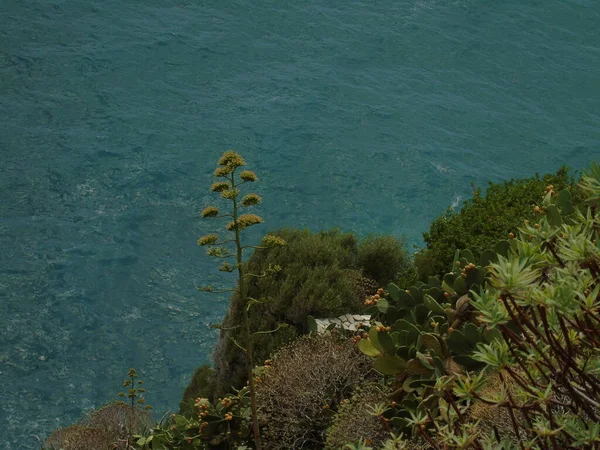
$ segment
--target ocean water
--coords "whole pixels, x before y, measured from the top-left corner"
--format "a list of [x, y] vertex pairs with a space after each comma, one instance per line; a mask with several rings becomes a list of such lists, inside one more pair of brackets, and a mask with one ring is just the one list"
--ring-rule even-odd
[[565, 163], [579, 170], [600, 157], [600, 3], [596, 0], [269, 0], [258, 2], [246, 0], [1, 0], [0, 5], [0, 422], [2, 449], [28, 449], [57, 426], [69, 424], [83, 413], [114, 398], [129, 367], [136, 367], [148, 388], [147, 398], [159, 414], [175, 408], [195, 367], [208, 361], [217, 336], [208, 325], [219, 321], [227, 309], [227, 298], [196, 292], [196, 284], [229, 282], [195, 243], [199, 235], [214, 231], [215, 221], [201, 221], [198, 212], [215, 198], [208, 190], [217, 158], [229, 147], [240, 151], [262, 180], [256, 188], [265, 200], [260, 212], [266, 223], [249, 234], [251, 241], [272, 227], [300, 226], [318, 230], [336, 226], [364, 235], [371, 232], [406, 236], [409, 245], [418, 244], [431, 219], [469, 195], [471, 180], [478, 184], [553, 171]]

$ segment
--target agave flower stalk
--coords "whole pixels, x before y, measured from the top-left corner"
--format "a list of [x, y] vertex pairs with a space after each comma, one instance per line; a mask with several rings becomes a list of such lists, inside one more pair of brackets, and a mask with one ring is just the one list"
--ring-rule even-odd
[[[209, 234], [201, 237], [198, 241], [198, 245], [205, 246], [211, 246], [207, 253], [211, 256], [222, 259], [233, 258], [236, 263], [232, 264], [226, 261], [222, 262], [218, 270], [225, 272], [238, 272], [238, 291], [242, 300], [243, 310], [242, 327], [244, 331], [244, 346], [231, 337], [235, 345], [246, 354], [249, 390], [254, 441], [256, 448], [261, 450], [261, 440], [259, 427], [253, 370], [254, 365], [253, 354], [253, 337], [260, 334], [273, 333], [286, 325], [281, 324], [273, 330], [251, 332], [249, 316], [249, 311], [252, 306], [262, 302], [248, 297], [247, 284], [247, 277], [263, 277], [281, 268], [274, 267], [264, 273], [258, 274], [247, 273], [244, 266], [243, 251], [249, 249], [265, 249], [285, 245], [285, 241], [279, 237], [267, 235], [262, 240], [261, 245], [242, 245], [242, 231], [252, 226], [260, 224], [264, 221], [260, 216], [250, 213], [242, 213], [241, 208], [255, 207], [263, 201], [257, 193], [248, 193], [242, 197], [241, 186], [247, 183], [257, 182], [258, 178], [254, 172], [247, 170], [242, 170], [238, 175], [237, 170], [246, 165], [244, 159], [236, 152], [228, 150], [220, 158], [213, 176], [222, 179], [212, 184], [211, 190], [220, 194], [221, 198], [231, 202], [231, 213], [221, 214], [217, 206], [207, 206], [200, 215], [205, 218], [226, 218], [230, 220], [225, 227], [227, 232], [233, 233], [233, 237], [225, 240], [219, 240], [218, 234]], [[199, 287], [199, 290], [209, 292], [232, 292], [236, 289], [222, 290], [216, 290], [211, 286]], [[223, 247], [224, 244], [235, 244], [233, 252]]]

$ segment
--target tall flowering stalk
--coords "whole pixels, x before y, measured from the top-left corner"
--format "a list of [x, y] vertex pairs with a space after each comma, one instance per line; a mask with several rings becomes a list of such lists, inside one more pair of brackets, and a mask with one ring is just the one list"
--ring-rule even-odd
[[[203, 246], [209, 246], [207, 251], [208, 255], [222, 260], [219, 270], [225, 272], [238, 272], [238, 288], [243, 306], [243, 321], [242, 325], [245, 336], [245, 345], [241, 345], [232, 337], [234, 344], [246, 353], [248, 378], [248, 384], [250, 393], [252, 424], [253, 432], [256, 448], [260, 450], [261, 446], [253, 372], [253, 337], [258, 334], [262, 334], [274, 332], [286, 325], [281, 324], [275, 330], [251, 332], [249, 318], [249, 309], [262, 301], [248, 297], [247, 290], [247, 277], [267, 277], [267, 272], [256, 274], [245, 273], [243, 257], [244, 250], [270, 248], [285, 245], [285, 241], [277, 236], [269, 235], [264, 236], [259, 246], [247, 245], [242, 245], [241, 232], [245, 229], [264, 222], [260, 216], [250, 213], [241, 213], [241, 209], [255, 206], [260, 204], [262, 200], [260, 196], [255, 193], [248, 193], [242, 197], [241, 186], [248, 183], [256, 182], [258, 178], [254, 172], [249, 170], [237, 170], [246, 165], [244, 159], [236, 152], [229, 150], [220, 157], [214, 176], [220, 180], [212, 184], [211, 191], [219, 193], [222, 198], [232, 203], [232, 213], [221, 214], [217, 206], [208, 206], [201, 213], [202, 218], [226, 218], [230, 220], [224, 227], [231, 237], [223, 240], [216, 234], [209, 234], [199, 238], [198, 245]], [[198, 288], [202, 291], [215, 293], [236, 291], [235, 289], [215, 290], [211, 285]], [[222, 246], [226, 244], [235, 244], [235, 252]], [[278, 267], [272, 267], [269, 272], [277, 271]], [[235, 262], [229, 263], [230, 257]]]

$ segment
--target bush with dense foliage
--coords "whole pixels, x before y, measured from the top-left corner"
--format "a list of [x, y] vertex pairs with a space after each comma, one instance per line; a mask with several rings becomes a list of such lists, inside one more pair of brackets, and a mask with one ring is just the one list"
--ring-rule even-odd
[[148, 427], [150, 420], [149, 413], [142, 408], [136, 407], [132, 409], [130, 405], [119, 402], [106, 405], [91, 412], [78, 423], [57, 430], [49, 436], [44, 445], [44, 450], [79, 450], [83, 449], [106, 450], [117, 448], [124, 448], [129, 436], [134, 433], [139, 433]]
[[[501, 449], [524, 448], [538, 449], [577, 448], [595, 449], [600, 446], [600, 294], [600, 260], [598, 203], [600, 199], [600, 166], [594, 164], [590, 172], [585, 174], [580, 185], [591, 208], [573, 212], [572, 195], [567, 191], [556, 192], [551, 185], [547, 186], [542, 200], [532, 208], [531, 219], [520, 228], [518, 236], [497, 246], [496, 257], [485, 251], [480, 264], [466, 263], [463, 257], [456, 261], [457, 268], [462, 270], [459, 278], [446, 274], [442, 286], [446, 294], [435, 297], [435, 287], [412, 287], [404, 293], [391, 286], [375, 307], [387, 313], [391, 306], [386, 296], [401, 298], [402, 303], [423, 300], [422, 320], [418, 330], [404, 318], [396, 321], [387, 335], [385, 327], [372, 328], [366, 340], [358, 340], [359, 349], [374, 357], [374, 367], [382, 373], [395, 374], [399, 389], [393, 397], [398, 403], [396, 407], [381, 411], [381, 416], [389, 420], [393, 431], [409, 432], [413, 437], [420, 436], [434, 449]], [[438, 325], [456, 314], [459, 306], [451, 301], [470, 279], [473, 286], [460, 297], [465, 312], [472, 311], [460, 329]], [[466, 365], [450, 372], [441, 355], [448, 355], [460, 364], [475, 361], [480, 367]], [[409, 334], [408, 348], [402, 346], [406, 330]], [[418, 339], [413, 350], [410, 332]], [[419, 313], [412, 313], [407, 317], [418, 321]], [[422, 330], [429, 320], [431, 328], [424, 334]], [[435, 377], [422, 377], [434, 371]], [[477, 348], [468, 350], [474, 342]]]
[[[250, 311], [250, 321], [256, 330], [270, 329], [282, 322], [291, 325], [273, 334], [255, 337], [256, 361], [267, 359], [271, 353], [284, 344], [307, 331], [307, 315], [318, 318], [338, 316], [343, 313], [354, 313], [360, 311], [365, 297], [375, 291], [380, 285], [371, 276], [385, 283], [392, 281], [409, 267], [410, 260], [401, 240], [390, 237], [368, 237], [360, 243], [355, 235], [334, 230], [315, 233], [308, 230], [284, 229], [271, 233], [287, 241], [287, 246], [254, 252], [245, 265], [248, 273], [260, 273], [275, 265], [281, 267], [280, 271], [261, 278], [250, 278], [248, 285], [248, 297], [269, 300], [259, 308]], [[240, 329], [230, 331], [223, 331], [214, 355], [217, 384], [213, 395], [221, 396], [233, 386], [238, 387], [243, 385], [245, 377], [245, 356], [230, 338], [240, 341]], [[242, 311], [239, 295], [236, 291], [232, 297], [230, 309], [223, 323], [224, 327], [233, 327], [240, 323]]]
[[324, 446], [327, 428], [331, 425], [332, 417], [343, 401], [351, 396], [355, 388], [360, 384], [372, 378], [369, 360], [357, 350], [350, 339], [334, 334], [302, 336], [289, 345], [282, 347], [273, 357], [267, 366], [257, 385], [257, 394], [265, 449], [292, 449], [297, 448], [320, 449]]
[[498, 240], [507, 238], [510, 233], [515, 233], [518, 228], [522, 226], [524, 220], [530, 218], [532, 209], [539, 201], [546, 186], [552, 185], [555, 191], [569, 189], [573, 196], [573, 203], [577, 206], [582, 205], [582, 194], [573, 177], [567, 168], [563, 167], [554, 174], [520, 179], [514, 179], [500, 183], [490, 183], [484, 196], [479, 188], [473, 190], [473, 197], [465, 201], [460, 211], [456, 212], [450, 209], [433, 221], [428, 232], [423, 235], [426, 247], [415, 256], [415, 262], [421, 279], [425, 281], [427, 277], [435, 275], [443, 276], [449, 269], [457, 249], [469, 249], [477, 259], [485, 249], [493, 248]]
[[195, 406], [194, 408], [195, 399], [200, 398], [211, 398], [214, 391], [215, 375], [214, 369], [208, 365], [202, 365], [195, 371], [190, 382], [183, 393], [182, 400], [180, 403], [180, 414], [190, 417], [196, 413]]

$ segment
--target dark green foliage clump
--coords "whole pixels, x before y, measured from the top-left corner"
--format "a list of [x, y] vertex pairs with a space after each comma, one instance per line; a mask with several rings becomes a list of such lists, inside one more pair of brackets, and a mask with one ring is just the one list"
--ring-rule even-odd
[[465, 201], [460, 211], [456, 212], [449, 209], [432, 223], [428, 232], [424, 233], [426, 248], [415, 256], [415, 262], [421, 279], [426, 280], [429, 276], [446, 274], [453, 260], [456, 249], [469, 249], [477, 259], [486, 248], [493, 248], [499, 240], [506, 239], [509, 233], [517, 233], [517, 228], [522, 227], [524, 220], [533, 218], [533, 208], [540, 201], [545, 189], [549, 185], [553, 185], [555, 192], [568, 188], [573, 196], [573, 202], [576, 207], [582, 204], [582, 194], [573, 177], [565, 166], [554, 174], [507, 181], [500, 183], [490, 183], [484, 196], [481, 195], [481, 188], [474, 189], [472, 198]]
[[192, 379], [184, 392], [182, 400], [180, 403], [180, 414], [190, 417], [198, 413], [195, 407], [194, 408], [195, 399], [200, 398], [208, 398], [212, 396], [215, 380], [215, 371], [208, 365], [203, 365], [196, 369], [196, 370], [192, 377]]
[[[283, 229], [271, 234], [281, 237], [287, 242], [287, 246], [255, 251], [246, 263], [246, 273], [259, 274], [275, 265], [281, 266], [281, 270], [266, 277], [250, 277], [248, 284], [248, 297], [268, 301], [259, 308], [249, 310], [253, 330], [275, 329], [278, 323], [286, 323], [290, 326], [275, 333], [255, 337], [255, 361], [259, 362], [268, 358], [271, 353], [285, 343], [306, 332], [308, 315], [318, 318], [335, 317], [341, 314], [359, 312], [366, 295], [373, 294], [378, 286], [376, 279], [382, 284], [391, 281], [409, 265], [409, 258], [400, 239], [389, 237], [370, 237], [360, 244], [356, 235], [333, 230], [316, 233], [307, 230]], [[237, 330], [223, 332], [215, 353], [215, 366], [218, 382], [214, 395], [219, 396], [230, 390], [231, 386], [241, 387], [245, 378], [245, 354], [228, 338], [233, 337], [239, 342], [240, 334]], [[240, 296], [236, 292], [232, 298], [230, 309], [223, 323], [223, 327], [234, 327], [240, 323], [242, 314]]]
[[405, 277], [410, 278], [414, 268], [404, 249], [404, 245], [402, 241], [392, 236], [376, 236], [370, 235], [361, 241], [358, 251], [358, 264], [363, 269], [365, 276], [375, 280], [381, 287], [392, 280], [396, 282]]

